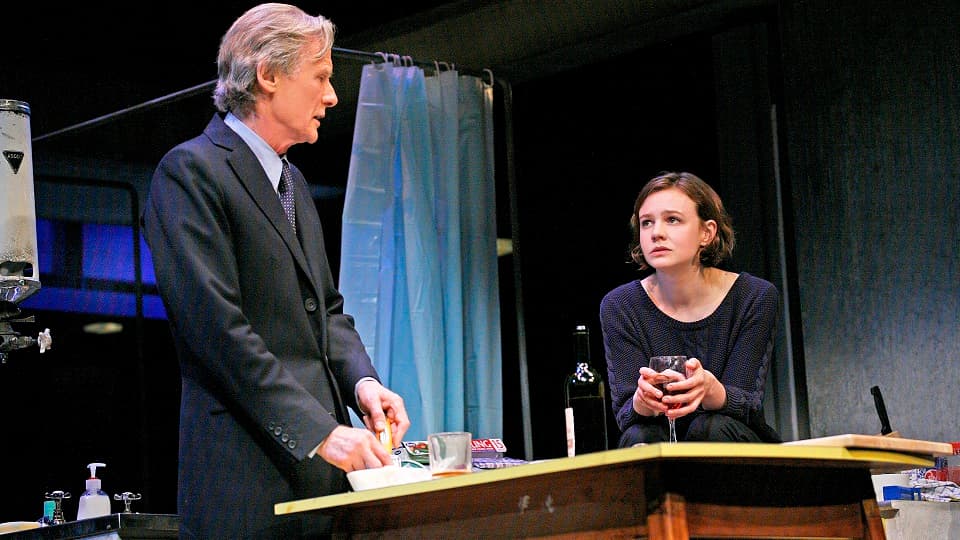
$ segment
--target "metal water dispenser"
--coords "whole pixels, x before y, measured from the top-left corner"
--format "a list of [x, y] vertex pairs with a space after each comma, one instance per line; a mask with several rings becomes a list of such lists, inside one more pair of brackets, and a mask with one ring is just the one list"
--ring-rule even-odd
[[37, 338], [22, 336], [13, 329], [12, 323], [33, 321], [32, 317], [22, 317], [18, 304], [41, 288], [38, 264], [34, 190], [30, 127], [30, 109], [28, 104], [19, 100], [0, 99], [0, 363], [5, 362], [9, 352], [36, 344], [42, 353], [52, 345], [48, 329], [39, 334]]

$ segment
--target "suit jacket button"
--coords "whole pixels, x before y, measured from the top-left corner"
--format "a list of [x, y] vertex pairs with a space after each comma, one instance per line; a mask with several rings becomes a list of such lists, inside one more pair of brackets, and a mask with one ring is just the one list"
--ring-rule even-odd
[[288, 434], [284, 433], [281, 437], [281, 441], [285, 443], [289, 441], [290, 438]]
[[276, 426], [275, 428], [274, 426], [273, 432], [275, 436], [280, 436], [282, 432], [282, 428], [280, 426]]
[[292, 450], [296, 448], [297, 444], [298, 443], [294, 440], [291, 440], [287, 442], [287, 444], [288, 448]]
[[313, 312], [317, 310], [318, 306], [316, 299], [312, 298], [308, 298], [304, 300], [304, 307], [307, 312]]

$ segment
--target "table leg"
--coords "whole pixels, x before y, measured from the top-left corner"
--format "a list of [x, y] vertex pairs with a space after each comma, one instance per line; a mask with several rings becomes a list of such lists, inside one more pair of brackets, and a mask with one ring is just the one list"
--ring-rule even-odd
[[867, 538], [874, 540], [885, 540], [886, 536], [883, 526], [880, 510], [876, 500], [872, 498], [863, 500], [862, 505], [863, 509], [864, 529]]
[[648, 533], [650, 540], [689, 540], [686, 511], [686, 503], [684, 497], [673, 493], [666, 493], [647, 517]]

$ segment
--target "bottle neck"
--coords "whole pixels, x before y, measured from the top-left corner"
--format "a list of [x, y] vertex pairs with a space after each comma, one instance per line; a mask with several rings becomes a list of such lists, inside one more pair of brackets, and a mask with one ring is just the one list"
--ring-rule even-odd
[[574, 344], [574, 357], [577, 365], [590, 364], [589, 330], [584, 326], [578, 326], [574, 332], [573, 336]]

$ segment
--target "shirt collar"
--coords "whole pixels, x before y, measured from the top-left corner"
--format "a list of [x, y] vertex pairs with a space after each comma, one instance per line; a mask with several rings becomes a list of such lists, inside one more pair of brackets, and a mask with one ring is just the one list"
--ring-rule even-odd
[[278, 188], [282, 171], [282, 160], [270, 146], [255, 132], [251, 129], [238, 118], [229, 111], [224, 119], [224, 123], [240, 136], [253, 152], [263, 168], [275, 191], [278, 191]]

